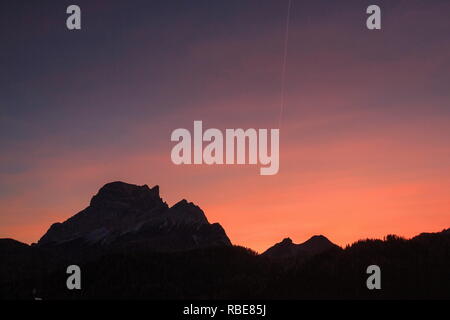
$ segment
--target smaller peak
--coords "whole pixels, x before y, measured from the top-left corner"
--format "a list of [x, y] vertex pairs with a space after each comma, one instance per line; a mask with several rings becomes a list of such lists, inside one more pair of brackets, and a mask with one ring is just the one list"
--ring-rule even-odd
[[193, 204], [185, 199], [183, 199], [181, 200], [175, 204], [174, 203], [173, 208], [177, 208], [178, 207], [183, 206], [183, 207], [188, 205], [190, 204], [194, 205]]
[[193, 221], [205, 223], [209, 223], [203, 211], [198, 206], [193, 203], [186, 200], [187, 199], [183, 199], [178, 202], [170, 208], [169, 215], [176, 220]]
[[293, 242], [291, 238], [288, 237], [284, 238], [281, 242], [281, 244], [292, 244]]
[[312, 236], [309, 240], [322, 240], [320, 241], [324, 240], [329, 241], [328, 238], [324, 237], [326, 236], [320, 235], [316, 235]]
[[312, 245], [328, 245], [333, 243], [329, 240], [329, 239], [322, 235], [315, 235], [313, 236], [303, 243], [303, 244]]

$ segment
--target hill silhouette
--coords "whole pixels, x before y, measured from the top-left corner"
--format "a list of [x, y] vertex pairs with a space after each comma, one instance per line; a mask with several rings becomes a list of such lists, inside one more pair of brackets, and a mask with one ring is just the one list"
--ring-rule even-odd
[[[161, 199], [158, 187], [137, 186], [120, 182], [114, 182], [104, 186], [92, 199], [88, 207], [62, 223], [53, 224], [38, 243], [30, 246], [11, 239], [0, 239], [0, 299], [32, 299], [34, 293], [44, 299], [291, 299], [339, 299], [450, 298], [450, 229], [435, 233], [423, 233], [411, 239], [390, 235], [382, 240], [362, 240], [344, 248], [335, 245], [324, 236], [314, 236], [302, 244], [295, 244], [288, 237], [260, 255], [249, 249], [232, 245], [221, 225], [209, 223], [203, 211], [185, 199], [170, 207]], [[82, 271], [82, 290], [67, 290], [66, 285], [66, 267], [72, 264], [79, 265]], [[382, 290], [368, 290], [366, 286], [366, 267], [373, 264], [380, 266], [382, 273]]]
[[306, 258], [333, 249], [338, 248], [338, 246], [334, 244], [323, 235], [318, 235], [312, 237], [308, 240], [303, 243], [299, 244], [294, 244], [290, 238], [286, 238], [281, 242], [276, 244], [268, 249], [261, 255], [273, 259], [299, 258], [302, 257]]

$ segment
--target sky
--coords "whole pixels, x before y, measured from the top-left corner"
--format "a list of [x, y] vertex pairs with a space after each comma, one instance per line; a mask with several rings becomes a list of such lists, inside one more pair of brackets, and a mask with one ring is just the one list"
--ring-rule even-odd
[[[88, 206], [91, 197], [106, 183], [118, 180], [139, 185], [159, 185], [162, 198], [171, 206], [183, 198], [201, 206], [210, 222], [219, 222], [225, 229], [232, 242], [261, 252], [287, 236], [298, 243], [320, 233], [342, 246], [364, 238], [381, 238], [389, 233], [410, 237], [422, 232], [434, 232], [450, 227], [450, 19], [450, 2], [445, 0], [421, 1], [417, 0], [359, 1], [292, 0], [284, 82], [283, 68], [288, 0], [104, 1], [37, 1], [9, 0], [0, 2], [0, 238], [8, 237], [29, 243], [36, 242], [54, 222], [63, 221]], [[202, 120], [204, 128], [280, 128], [280, 170], [276, 176], [260, 176], [259, 165], [174, 165], [171, 161], [171, 132], [179, 127], [193, 130], [193, 120]], [[72, 4], [80, 5], [82, 13], [82, 30], [69, 32], [66, 27], [66, 7]], [[366, 29], [366, 7], [377, 3], [382, 9], [382, 29], [373, 31]], [[280, 122], [280, 99], [283, 91], [285, 99]]]

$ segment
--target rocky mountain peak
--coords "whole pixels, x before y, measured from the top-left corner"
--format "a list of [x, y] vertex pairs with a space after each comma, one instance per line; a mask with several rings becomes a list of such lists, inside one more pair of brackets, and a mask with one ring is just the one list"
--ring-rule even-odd
[[52, 246], [70, 243], [77, 243], [82, 246], [89, 245], [124, 245], [128, 243], [144, 243], [150, 248], [165, 250], [180, 250], [211, 245], [231, 245], [230, 241], [222, 227], [209, 223], [204, 213], [198, 206], [184, 199], [169, 208], [167, 204], [161, 199], [158, 186], [150, 188], [146, 185], [140, 186], [117, 181], [104, 185], [91, 200], [88, 207], [62, 223], [56, 223], [52, 225], [44, 236], [38, 242], [38, 246]]
[[172, 219], [176, 221], [187, 221], [199, 223], [205, 223], [205, 224], [209, 223], [203, 211], [198, 206], [193, 203], [183, 199], [170, 208], [168, 212], [168, 216]]

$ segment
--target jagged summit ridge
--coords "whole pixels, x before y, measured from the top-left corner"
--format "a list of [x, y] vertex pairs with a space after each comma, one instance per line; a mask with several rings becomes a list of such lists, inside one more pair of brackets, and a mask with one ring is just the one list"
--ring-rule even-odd
[[124, 204], [144, 206], [146, 205], [150, 207], [158, 203], [163, 202], [159, 194], [159, 186], [157, 185], [150, 189], [147, 185], [139, 186], [118, 181], [104, 185], [92, 198], [89, 206], [99, 206], [116, 205], [120, 203]]

